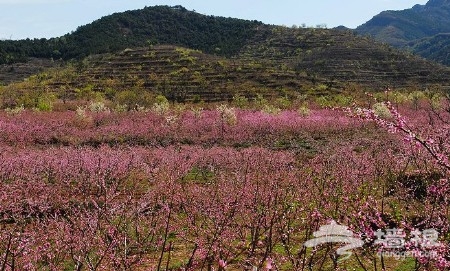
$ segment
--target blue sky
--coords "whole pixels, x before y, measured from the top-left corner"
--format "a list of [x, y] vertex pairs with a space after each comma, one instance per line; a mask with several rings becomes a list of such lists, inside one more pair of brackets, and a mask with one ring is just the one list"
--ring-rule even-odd
[[169, 0], [163, 1], [149, 0], [19, 0], [0, 0], [0, 39], [44, 38], [57, 37], [75, 30], [79, 26], [89, 23], [106, 15], [133, 9], [139, 9], [146, 6], [161, 5], [180, 5], [203, 14], [257, 20], [265, 23], [290, 26], [305, 24], [310, 27], [320, 24], [325, 24], [329, 27], [343, 25], [354, 28], [370, 19], [383, 10], [400, 10], [412, 7], [416, 4], [425, 4], [427, 0], [288, 0], [228, 0], [224, 1], [204, 0]]

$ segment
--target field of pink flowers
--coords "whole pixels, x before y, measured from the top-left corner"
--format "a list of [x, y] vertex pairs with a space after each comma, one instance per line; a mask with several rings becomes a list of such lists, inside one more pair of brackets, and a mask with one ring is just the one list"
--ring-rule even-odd
[[[352, 108], [347, 110], [313, 109], [308, 116], [292, 111], [270, 114], [254, 110], [232, 110], [232, 117], [219, 110], [174, 110], [161, 114], [152, 112], [98, 113], [55, 112], [43, 113], [27, 111], [14, 115], [0, 112], [0, 270], [448, 270], [450, 266], [450, 166], [450, 112], [445, 104], [442, 109], [400, 107], [399, 111], [387, 105], [391, 116], [378, 116], [375, 111]], [[335, 251], [343, 244], [327, 243], [310, 249], [304, 245], [322, 225], [328, 224], [332, 220], [346, 227], [365, 244], [361, 247], [353, 249], [350, 257], [345, 259]], [[376, 233], [391, 229], [403, 229], [403, 247], [393, 252], [409, 252], [409, 257], [398, 258], [380, 255], [379, 251], [393, 249], [379, 244]], [[433, 247], [416, 241], [413, 232], [435, 229], [439, 235]]]

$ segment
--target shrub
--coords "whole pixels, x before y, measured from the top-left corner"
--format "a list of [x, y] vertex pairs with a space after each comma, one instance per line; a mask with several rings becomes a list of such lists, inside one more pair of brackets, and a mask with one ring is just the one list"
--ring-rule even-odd
[[304, 105], [301, 105], [297, 112], [303, 117], [306, 117], [310, 115], [310, 110], [306, 104], [302, 104]]
[[350, 106], [353, 102], [353, 98], [350, 96], [345, 95], [341, 94], [335, 95], [333, 99], [336, 107], [346, 107]]
[[292, 103], [287, 96], [283, 96], [285, 97], [281, 97], [276, 100], [276, 104], [279, 108], [284, 109], [286, 109], [290, 107]]
[[192, 113], [194, 114], [195, 118], [199, 119], [201, 116], [203, 112], [203, 108], [199, 107], [195, 107], [191, 109]]
[[254, 100], [254, 102], [257, 108], [262, 109], [268, 104], [268, 101], [262, 96], [264, 95], [262, 95], [258, 93], [257, 95], [256, 93], [256, 96]]
[[13, 108], [6, 108], [5, 111], [8, 115], [18, 115], [22, 113], [25, 109], [23, 105], [18, 106]]
[[166, 103], [168, 104], [169, 102], [167, 98], [163, 95], [158, 95], [157, 97], [156, 95], [155, 101], [156, 103], [161, 104], [166, 104]]
[[46, 93], [39, 96], [37, 101], [36, 108], [39, 111], [52, 111], [53, 109], [53, 104], [56, 99], [56, 95]]
[[110, 110], [106, 106], [104, 103], [99, 101], [100, 102], [91, 102], [88, 107], [89, 109], [89, 111], [97, 113], [104, 112], [109, 112]]
[[416, 109], [418, 109], [420, 101], [426, 97], [424, 93], [421, 91], [415, 91], [413, 92], [412, 92], [408, 95], [409, 101], [410, 99], [413, 104], [413, 107]]
[[320, 107], [324, 108], [328, 108], [333, 107], [333, 101], [331, 100], [326, 96], [321, 96], [317, 98], [316, 97], [315, 101]]
[[200, 95], [197, 94], [193, 96], [193, 103], [200, 103], [201, 102], [201, 98]]
[[121, 105], [125, 105], [127, 106], [127, 110], [131, 110], [136, 109], [141, 106], [148, 107], [150, 107], [154, 101], [154, 99], [152, 95], [148, 92], [140, 89], [136, 89], [132, 90], [128, 90], [122, 91], [116, 94], [114, 101], [116, 104]]
[[117, 104], [114, 109], [114, 111], [119, 113], [126, 112], [128, 108], [128, 106], [126, 105]]
[[267, 104], [263, 107], [262, 111], [268, 114], [270, 114], [275, 115], [280, 113], [281, 111], [281, 109], [276, 107], [272, 105]]
[[231, 108], [224, 104], [223, 104], [218, 107], [217, 108], [218, 113], [219, 112], [222, 123], [226, 123], [229, 125], [235, 125], [237, 124], [237, 120], [236, 113], [234, 108]]
[[241, 108], [246, 108], [248, 105], [248, 98], [247, 98], [244, 96], [237, 94], [233, 96], [233, 103], [236, 107]]
[[383, 102], [378, 102], [380, 103], [375, 103], [372, 108], [375, 114], [379, 117], [383, 119], [388, 119], [392, 118], [392, 115], [389, 109], [385, 103]]
[[85, 107], [78, 107], [76, 111], [76, 114], [73, 122], [74, 126], [81, 128], [86, 128], [92, 125], [93, 121], [92, 117], [91, 117], [88, 115], [87, 115]]
[[165, 114], [169, 111], [170, 107], [169, 101], [168, 101], [166, 97], [162, 95], [158, 95], [156, 98], [156, 102], [153, 104], [152, 111], [160, 115], [164, 115]]

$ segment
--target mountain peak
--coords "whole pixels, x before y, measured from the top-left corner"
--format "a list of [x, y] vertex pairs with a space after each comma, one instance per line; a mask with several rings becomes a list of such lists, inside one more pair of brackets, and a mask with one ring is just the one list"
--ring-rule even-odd
[[450, 6], [450, 0], [429, 0], [426, 5], [426, 6], [431, 7], [435, 7]]

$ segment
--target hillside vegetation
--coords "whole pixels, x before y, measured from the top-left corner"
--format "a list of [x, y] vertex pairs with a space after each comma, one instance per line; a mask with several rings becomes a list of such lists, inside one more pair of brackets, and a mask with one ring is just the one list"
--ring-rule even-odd
[[201, 50], [210, 53], [227, 56], [236, 54], [245, 43], [255, 32], [255, 28], [263, 23], [261, 22], [202, 15], [179, 6], [172, 7], [164, 6], [155, 6], [106, 16], [90, 24], [79, 27], [75, 32], [56, 38], [48, 39], [29, 39], [17, 41], [0, 41], [0, 64], [5, 64], [25, 61], [29, 57], [62, 59], [66, 60], [73, 59], [81, 59], [92, 54], [97, 54], [115, 52], [131, 47], [140, 47], [152, 44], [172, 44]]
[[258, 58], [268, 62], [274, 62], [282, 66], [286, 66], [313, 77], [326, 78], [329, 85], [336, 82], [354, 83], [368, 88], [381, 89], [387, 85], [398, 88], [419, 87], [424, 87], [434, 84], [449, 85], [449, 69], [405, 52], [393, 48], [385, 44], [379, 43], [370, 38], [357, 36], [353, 32], [330, 29], [297, 29], [278, 27], [272, 28], [261, 28], [241, 53], [240, 57]]
[[[290, 68], [280, 69], [276, 64], [266, 65], [256, 59], [251, 60], [231, 59], [203, 53], [199, 51], [170, 45], [159, 45], [124, 50], [116, 54], [105, 54], [92, 56], [75, 65], [70, 65], [63, 69], [54, 69], [30, 78], [23, 82], [12, 84], [4, 88], [4, 96], [9, 97], [7, 103], [11, 106], [22, 104], [32, 107], [38, 93], [51, 93], [58, 98], [65, 100], [94, 99], [101, 97], [122, 104], [130, 104], [151, 105], [154, 96], [159, 93], [172, 101], [182, 102], [217, 101], [230, 100], [237, 95], [253, 98], [259, 95], [263, 95], [267, 98], [287, 95], [292, 98], [296, 96], [306, 89], [312, 89], [317, 82], [313, 82], [311, 77], [305, 74], [301, 74]], [[22, 93], [11, 99], [17, 91]]]
[[429, 38], [425, 38], [417, 42], [412, 42], [410, 45], [416, 53], [428, 59], [433, 60], [440, 63], [445, 65], [450, 66], [450, 33], [446, 33], [442, 34], [439, 34]]
[[[231, 100], [234, 96], [252, 100], [258, 97], [294, 99], [301, 96], [324, 97], [335, 94], [350, 94], [384, 90], [387, 86], [397, 89], [422, 89], [431, 88], [450, 89], [450, 69], [377, 42], [370, 38], [358, 36], [349, 30], [287, 27], [267, 25], [258, 22], [202, 15], [179, 7], [156, 6], [107, 16], [63, 37], [47, 40], [4, 41], [0, 46], [13, 45], [15, 49], [7, 53], [10, 64], [1, 65], [2, 74], [0, 78], [5, 86], [0, 91], [3, 107], [12, 107], [22, 105], [33, 108], [39, 104], [58, 99], [65, 103], [72, 100], [107, 100], [130, 107], [137, 104], [151, 105], [155, 96], [162, 95], [172, 101], [183, 102], [216, 101]], [[27, 59], [26, 63], [11, 63], [22, 58]], [[59, 56], [58, 60], [44, 57], [55, 56]], [[20, 52], [19, 57], [14, 58], [14, 52]], [[45, 56], [47, 48], [53, 53]], [[43, 67], [52, 68], [43, 71]]]

